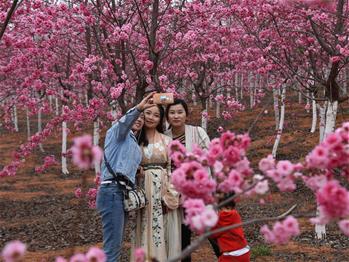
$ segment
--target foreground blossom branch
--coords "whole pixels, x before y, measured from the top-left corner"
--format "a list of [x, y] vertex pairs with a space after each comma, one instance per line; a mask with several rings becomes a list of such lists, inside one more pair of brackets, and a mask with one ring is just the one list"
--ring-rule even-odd
[[227, 198], [221, 202], [217, 204], [217, 209], [218, 209], [226, 205], [232, 201], [233, 200], [239, 197], [240, 196], [244, 195], [245, 193], [250, 191], [251, 190], [255, 188], [255, 187], [258, 183], [263, 181], [267, 179], [266, 178], [262, 178], [264, 179], [258, 181], [254, 183], [243, 191], [237, 194], [235, 194]]
[[204, 241], [209, 237], [215, 234], [223, 232], [228, 230], [253, 224], [258, 223], [276, 221], [280, 220], [284, 218], [285, 218], [292, 213], [297, 206], [296, 204], [292, 206], [292, 207], [282, 214], [278, 216], [274, 217], [266, 217], [254, 219], [249, 220], [245, 222], [237, 224], [233, 224], [225, 227], [220, 228], [215, 230], [209, 231], [199, 236], [200, 237], [196, 240], [189, 246], [180, 254], [178, 256], [171, 259], [167, 260], [167, 262], [172, 262], [179, 261], [183, 259], [188, 256], [199, 247], [202, 243]]

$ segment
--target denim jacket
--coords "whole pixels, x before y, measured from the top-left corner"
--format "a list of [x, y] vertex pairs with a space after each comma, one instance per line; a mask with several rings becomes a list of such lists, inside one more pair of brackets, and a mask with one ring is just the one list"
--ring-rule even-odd
[[[109, 129], [108, 129], [105, 140], [104, 150], [106, 158], [114, 172], [115, 173], [120, 173], [127, 177], [133, 183], [135, 183], [135, 177], [137, 169], [142, 159], [142, 154], [136, 138], [131, 129], [133, 124], [140, 115], [140, 111], [134, 107], [127, 112], [122, 118]], [[113, 178], [112, 174], [109, 173], [103, 159], [102, 166], [102, 170], [101, 181], [108, 180]]]

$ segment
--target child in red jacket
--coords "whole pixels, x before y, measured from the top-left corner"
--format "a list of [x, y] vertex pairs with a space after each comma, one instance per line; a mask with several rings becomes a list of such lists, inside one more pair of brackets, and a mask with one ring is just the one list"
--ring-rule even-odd
[[[210, 237], [216, 239], [220, 250], [219, 262], [250, 262], [250, 248], [244, 235], [243, 229], [241, 226], [236, 228], [232, 229], [216, 234]], [[234, 224], [239, 224], [242, 222], [239, 214], [235, 208], [235, 202], [233, 201], [228, 204], [219, 211], [219, 218], [216, 226], [212, 230], [218, 229], [224, 227]]]

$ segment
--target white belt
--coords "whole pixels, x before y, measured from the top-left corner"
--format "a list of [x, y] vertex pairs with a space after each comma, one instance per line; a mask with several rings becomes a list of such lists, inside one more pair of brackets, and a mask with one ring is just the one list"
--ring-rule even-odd
[[245, 254], [249, 252], [250, 250], [250, 248], [247, 244], [247, 246], [241, 249], [233, 251], [227, 252], [225, 252], [221, 255], [228, 256], [240, 256]]
[[105, 184], [109, 184], [113, 183], [117, 184], [117, 182], [116, 181], [106, 180], [108, 181], [103, 181], [99, 184], [103, 184], [101, 185]]

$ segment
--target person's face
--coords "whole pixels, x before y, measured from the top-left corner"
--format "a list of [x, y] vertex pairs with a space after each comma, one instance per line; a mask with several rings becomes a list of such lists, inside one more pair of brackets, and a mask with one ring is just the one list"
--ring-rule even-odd
[[141, 113], [137, 119], [134, 123], [131, 129], [132, 129], [133, 132], [137, 132], [141, 130], [144, 124], [144, 113]]
[[159, 106], [153, 106], [144, 110], [145, 122], [145, 127], [151, 129], [155, 129], [158, 125], [160, 121], [160, 111], [158, 107]]
[[178, 104], [171, 106], [168, 112], [168, 121], [171, 126], [176, 127], [180, 127], [185, 125], [187, 114], [186, 116], [186, 112], [182, 104]]

